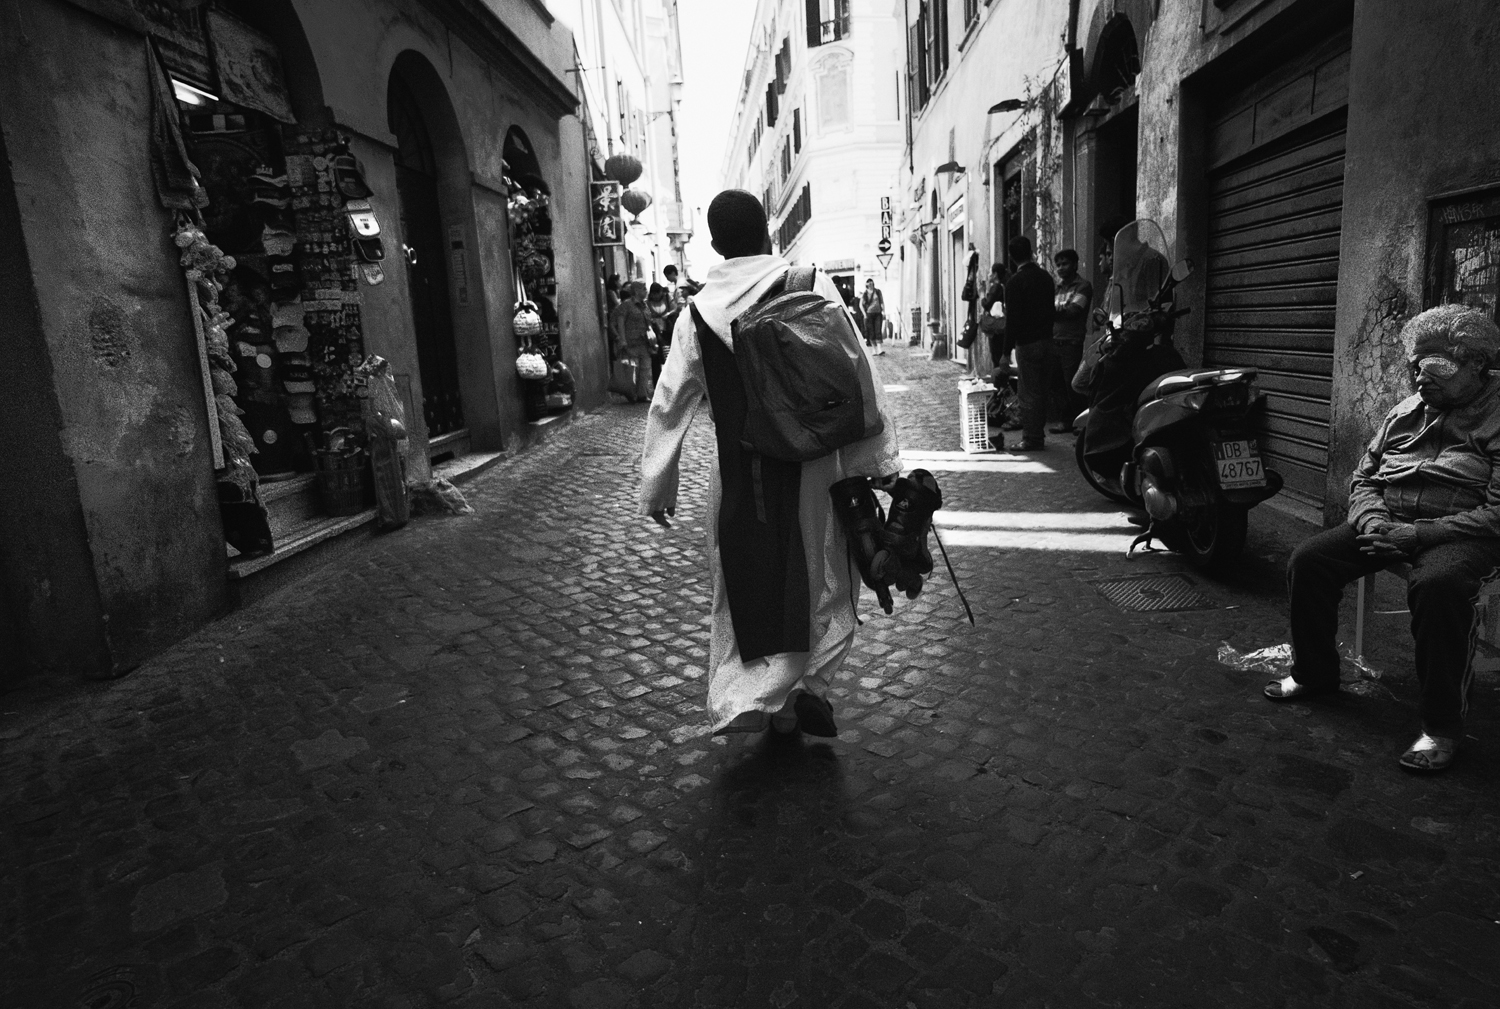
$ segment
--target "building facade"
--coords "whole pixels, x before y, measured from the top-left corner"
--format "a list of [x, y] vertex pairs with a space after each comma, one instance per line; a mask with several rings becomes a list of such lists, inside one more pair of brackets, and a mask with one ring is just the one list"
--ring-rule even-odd
[[1272, 503], [1318, 523], [1342, 519], [1349, 474], [1380, 418], [1407, 390], [1399, 330], [1421, 308], [1452, 300], [1497, 311], [1495, 234], [1500, 233], [1496, 111], [1480, 97], [1493, 74], [1500, 31], [1481, 0], [1414, 8], [1387, 0], [988, 0], [910, 0], [906, 47], [912, 148], [897, 179], [903, 199], [897, 227], [908, 251], [902, 285], [928, 330], [953, 334], [962, 316], [952, 292], [963, 282], [953, 264], [961, 246], [972, 240], [987, 267], [1013, 233], [1029, 234], [1043, 253], [1074, 247], [1099, 296], [1108, 280], [1098, 256], [1105, 235], [1137, 215], [1157, 220], [1176, 253], [1196, 265], [1178, 300], [1193, 311], [1178, 324], [1177, 346], [1191, 363], [1257, 367], [1267, 403], [1260, 447], [1288, 484]]
[[[0, 343], [17, 368], [0, 413], [11, 471], [30, 475], [28, 494], [5, 494], [0, 515], [0, 674], [117, 675], [225, 609], [241, 581], [324, 537], [374, 521], [362, 428], [365, 354], [386, 358], [405, 412], [407, 477], [426, 480], [435, 461], [523, 446], [555, 413], [604, 401], [608, 351], [599, 325], [589, 204], [590, 158], [574, 86], [575, 41], [540, 0], [502, 4], [451, 0], [39, 0], [0, 11], [0, 249], [7, 261]], [[540, 353], [544, 378], [517, 374], [521, 350]], [[534, 311], [517, 317], [522, 291]]]
[[683, 266], [683, 248], [692, 235], [692, 215], [681, 199], [677, 127], [683, 82], [677, 0], [555, 0], [550, 7], [573, 31], [577, 54], [576, 70], [595, 181], [607, 181], [606, 163], [617, 154], [634, 158], [641, 166], [641, 177], [628, 183], [631, 191], [651, 197], [649, 205], [638, 213], [626, 212], [620, 243], [598, 246], [595, 266], [601, 282], [613, 273], [622, 279], [662, 283], [662, 270], [669, 265]]
[[966, 349], [956, 346], [970, 308], [962, 297], [971, 260], [977, 261], [980, 289], [992, 263], [1005, 261], [1006, 242], [1020, 234], [1032, 238], [1041, 257], [1058, 250], [1066, 232], [1064, 151], [1058, 111], [1069, 80], [1067, 52], [1068, 6], [1047, 0], [908, 0], [900, 8], [908, 28], [900, 43], [905, 83], [908, 140], [892, 187], [898, 194], [896, 232], [900, 242], [900, 286], [910, 332], [927, 344], [941, 338], [958, 362], [992, 368], [983, 339]]
[[759, 0], [753, 22], [751, 41], [722, 173], [724, 187], [744, 189], [760, 196], [766, 207], [776, 251], [794, 262], [818, 266], [852, 299], [871, 278], [886, 296], [888, 317], [899, 315], [899, 298], [890, 283], [898, 272], [880, 255], [882, 198], [890, 198], [891, 173], [902, 149], [900, 61], [896, 60], [901, 21], [892, 19], [889, 0]]

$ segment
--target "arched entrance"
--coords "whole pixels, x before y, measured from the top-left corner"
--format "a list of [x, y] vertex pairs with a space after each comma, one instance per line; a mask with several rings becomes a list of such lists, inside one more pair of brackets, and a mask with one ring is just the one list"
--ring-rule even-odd
[[[1139, 111], [1135, 85], [1141, 66], [1137, 37], [1130, 18], [1118, 13], [1104, 25], [1098, 37], [1090, 80], [1097, 95], [1090, 109], [1097, 125], [1088, 141], [1093, 153], [1092, 189], [1090, 205], [1092, 245], [1106, 257], [1113, 231], [1136, 217], [1139, 128]], [[1102, 291], [1106, 276], [1107, 259], [1095, 256], [1094, 289]]]
[[445, 251], [444, 230], [439, 197], [439, 169], [437, 152], [413, 82], [399, 59], [388, 86], [388, 127], [397, 139], [395, 162], [401, 229], [421, 381], [422, 405], [429, 441], [465, 428], [458, 355], [454, 334]]

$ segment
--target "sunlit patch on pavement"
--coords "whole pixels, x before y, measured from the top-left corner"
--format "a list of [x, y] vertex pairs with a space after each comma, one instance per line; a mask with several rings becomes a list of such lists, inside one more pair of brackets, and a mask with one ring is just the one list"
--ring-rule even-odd
[[886, 393], [896, 393], [909, 391], [909, 386], [902, 384], [885, 384], [883, 388]]
[[999, 454], [973, 454], [960, 451], [902, 451], [901, 456], [904, 465], [910, 468], [921, 468], [936, 472], [985, 472], [1006, 474], [1019, 473], [1055, 473], [1057, 469], [1034, 457]]
[[986, 512], [941, 510], [934, 515], [934, 523], [941, 531], [943, 541], [947, 546], [1084, 552], [1124, 552], [1139, 530], [1129, 523], [1122, 512]]

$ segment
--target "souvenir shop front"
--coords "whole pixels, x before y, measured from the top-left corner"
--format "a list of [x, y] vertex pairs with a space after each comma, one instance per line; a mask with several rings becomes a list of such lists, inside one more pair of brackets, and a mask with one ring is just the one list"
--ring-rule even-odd
[[516, 304], [512, 322], [518, 349], [516, 372], [521, 382], [525, 417], [532, 422], [571, 410], [574, 404], [575, 386], [572, 372], [562, 359], [561, 332], [557, 301], [558, 289], [550, 190], [528, 136], [519, 126], [510, 127], [504, 145], [510, 248]]
[[594, 302], [582, 136], [566, 75], [574, 45], [566, 29], [522, 4], [499, 15], [480, 12], [440, 44], [456, 5], [393, 0], [34, 0], [0, 8], [0, 255], [9, 282], [0, 293], [0, 344], [14, 368], [0, 411], [6, 466], [28, 476], [28, 493], [0, 500], [0, 654], [21, 654], [25, 671], [115, 676], [222, 613], [254, 571], [380, 516], [380, 488], [400, 483], [403, 459], [413, 482], [425, 481], [442, 453], [484, 455], [525, 445], [549, 419], [603, 402], [608, 368]]
[[268, 555], [293, 528], [273, 528], [266, 505], [293, 489], [304, 499], [299, 518], [314, 508], [329, 517], [358, 515], [374, 505], [375, 488], [364, 406], [379, 359], [366, 359], [361, 320], [362, 292], [385, 281], [385, 243], [361, 164], [338, 129], [300, 125], [293, 113], [275, 42], [225, 11], [210, 8], [181, 19], [181, 30], [158, 44], [162, 90], [170, 88], [177, 118], [162, 117], [166, 130], [176, 129], [187, 164], [177, 171], [198, 172], [187, 207], [178, 207], [175, 237], [193, 308], [211, 407], [216, 475], [226, 540], [236, 556]]

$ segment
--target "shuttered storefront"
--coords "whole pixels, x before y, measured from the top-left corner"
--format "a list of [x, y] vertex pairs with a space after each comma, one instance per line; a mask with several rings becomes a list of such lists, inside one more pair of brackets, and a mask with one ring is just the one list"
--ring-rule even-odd
[[1210, 137], [1209, 226], [1204, 361], [1215, 366], [1255, 366], [1268, 403], [1261, 445], [1269, 466], [1284, 474], [1287, 491], [1321, 508], [1325, 491], [1344, 169], [1348, 49], [1330, 55], [1324, 52], [1221, 105]]

